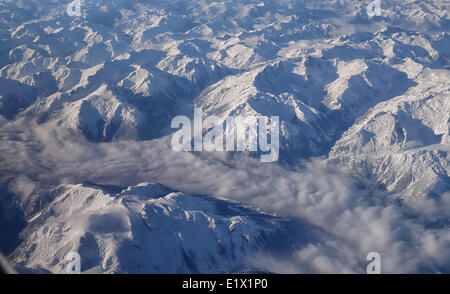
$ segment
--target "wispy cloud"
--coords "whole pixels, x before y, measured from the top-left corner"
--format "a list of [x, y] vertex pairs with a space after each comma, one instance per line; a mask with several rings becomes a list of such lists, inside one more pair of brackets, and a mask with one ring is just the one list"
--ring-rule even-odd
[[[239, 157], [237, 161], [232, 158], [221, 158], [222, 154], [196, 154], [171, 151], [169, 138], [142, 142], [127, 141], [97, 144], [82, 143], [66, 140], [63, 135], [55, 132], [48, 126], [31, 126], [27, 132], [16, 133], [13, 125], [3, 129], [0, 148], [2, 180], [7, 177], [14, 178], [10, 185], [11, 190], [25, 196], [34, 186], [43, 187], [66, 183], [78, 183], [86, 181], [124, 186], [134, 185], [140, 182], [157, 182], [187, 193], [209, 194], [221, 198], [242, 203], [285, 217], [301, 218], [322, 232], [319, 243], [309, 244], [292, 252], [289, 259], [284, 260], [268, 257], [253, 257], [251, 262], [261, 268], [275, 272], [365, 272], [366, 254], [372, 251], [380, 252], [382, 259], [382, 271], [388, 273], [428, 271], [449, 271], [450, 259], [447, 253], [450, 248], [450, 233], [447, 227], [450, 215], [450, 193], [439, 198], [418, 200], [414, 202], [399, 204], [384, 192], [376, 189], [374, 183], [357, 179], [348, 171], [342, 168], [328, 165], [324, 159], [317, 158], [304, 163], [303, 167], [296, 170], [288, 170], [276, 164], [261, 163], [258, 159]], [[17, 183], [24, 183], [19, 190]]]

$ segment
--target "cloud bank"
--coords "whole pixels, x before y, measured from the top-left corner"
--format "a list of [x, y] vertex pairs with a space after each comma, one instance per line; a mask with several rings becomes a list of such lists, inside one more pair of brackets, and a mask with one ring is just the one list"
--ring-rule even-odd
[[369, 262], [365, 260], [367, 253], [374, 251], [382, 255], [382, 273], [448, 272], [450, 268], [450, 234], [448, 227], [450, 212], [450, 192], [438, 198], [428, 198], [409, 203], [398, 202], [372, 182], [355, 178], [348, 170], [330, 165], [322, 158], [311, 159], [296, 170], [286, 168], [276, 164], [261, 163], [258, 159], [225, 157], [225, 153], [211, 154], [176, 152], [171, 151], [169, 138], [140, 142], [127, 141], [97, 144], [69, 141], [48, 125], [31, 125], [26, 132], [23, 127], [12, 124], [2, 129], [0, 151], [1, 168], [0, 173], [2, 183], [8, 183], [10, 191], [18, 195], [22, 202], [38, 192], [65, 183], [82, 183], [87, 181], [124, 187], [142, 182], [156, 182], [187, 193], [212, 195], [216, 197], [245, 204], [284, 217], [300, 218], [318, 230], [320, 242], [308, 244], [288, 253], [289, 258], [253, 256], [248, 259], [257, 268], [279, 273], [364, 273]]

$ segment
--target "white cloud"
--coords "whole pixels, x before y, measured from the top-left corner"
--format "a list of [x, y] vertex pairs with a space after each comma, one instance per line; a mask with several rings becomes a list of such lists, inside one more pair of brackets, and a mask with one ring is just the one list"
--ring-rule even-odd
[[39, 142], [33, 140], [34, 135], [24, 136], [19, 141], [7, 140], [3, 133], [1, 148], [2, 172], [11, 176], [20, 175], [20, 189], [12, 189], [24, 196], [31, 190], [30, 182], [52, 185], [59, 183], [77, 183], [86, 181], [124, 186], [134, 185], [140, 182], [158, 182], [183, 192], [207, 194], [242, 203], [282, 216], [300, 218], [319, 230], [318, 241], [289, 253], [289, 258], [283, 259], [272, 257], [252, 257], [252, 263], [272, 272], [340, 272], [365, 272], [366, 254], [372, 251], [379, 252], [382, 258], [382, 272], [389, 273], [428, 271], [444, 271], [450, 269], [450, 234], [447, 227], [450, 214], [450, 194], [434, 199], [423, 199], [401, 206], [384, 193], [372, 188], [374, 183], [355, 179], [347, 170], [327, 165], [320, 157], [304, 163], [303, 167], [296, 171], [286, 169], [274, 164], [261, 163], [258, 159], [240, 157], [236, 160], [208, 154], [194, 155], [190, 153], [171, 151], [169, 139], [140, 142], [122, 142], [95, 144], [65, 141], [60, 134], [52, 133], [47, 126], [34, 127]]

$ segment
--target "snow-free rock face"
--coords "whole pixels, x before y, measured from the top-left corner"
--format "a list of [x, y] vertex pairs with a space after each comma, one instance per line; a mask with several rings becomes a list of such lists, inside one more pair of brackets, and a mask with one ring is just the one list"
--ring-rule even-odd
[[143, 183], [114, 194], [108, 193], [95, 186], [77, 185], [62, 186], [53, 192], [54, 200], [28, 220], [28, 236], [12, 255], [14, 263], [28, 270], [64, 273], [68, 262], [65, 258], [71, 252], [78, 252], [81, 257], [81, 271], [88, 273], [204, 273], [239, 272], [253, 270], [248, 259], [257, 254], [281, 252], [295, 243], [293, 234], [287, 230], [294, 223], [207, 196], [195, 196], [172, 191], [160, 185]]

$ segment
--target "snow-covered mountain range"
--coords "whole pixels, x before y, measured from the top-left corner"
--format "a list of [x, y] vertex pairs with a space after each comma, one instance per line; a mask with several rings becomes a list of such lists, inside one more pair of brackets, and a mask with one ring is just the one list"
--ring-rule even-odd
[[[65, 272], [65, 256], [72, 251], [80, 252], [83, 271], [116, 273], [235, 272], [255, 271], [286, 272], [364, 272], [365, 253], [369, 240], [386, 238], [373, 246], [380, 251], [406, 243], [417, 258], [405, 265], [409, 253], [395, 259], [392, 252], [379, 252], [391, 258], [386, 269], [392, 272], [450, 272], [450, 262], [434, 252], [450, 249], [449, 213], [438, 209], [438, 203], [446, 203], [450, 186], [450, 36], [449, 1], [432, 0], [381, 1], [381, 16], [369, 16], [365, 11], [371, 0], [269, 1], [237, 0], [219, 1], [83, 0], [80, 17], [68, 16], [65, 9], [71, 1], [47, 0], [0, 1], [0, 246], [22, 272]], [[174, 130], [169, 127], [173, 116], [192, 115], [194, 107], [201, 108], [206, 116], [217, 115], [221, 124], [229, 115], [280, 117], [280, 161], [269, 165], [257, 165], [250, 154], [171, 154], [169, 140]], [[363, 233], [357, 219], [348, 220], [345, 233], [330, 228], [357, 214], [368, 222], [383, 214], [386, 222]], [[292, 200], [296, 213], [272, 199]], [[317, 218], [305, 206], [333, 218]], [[294, 265], [286, 265], [287, 256], [296, 256]], [[398, 236], [394, 226], [401, 226], [405, 233]]]
[[[250, 259], [254, 256], [268, 252], [279, 253], [293, 248], [297, 240], [294, 229], [298, 224], [205, 196], [194, 196], [172, 191], [162, 186], [143, 183], [111, 195], [98, 187], [86, 185], [68, 185], [51, 192], [54, 198], [52, 202], [32, 217], [26, 230], [28, 236], [15, 251], [12, 256], [14, 263], [22, 264], [29, 268], [37, 268], [43, 272], [65, 273], [68, 260], [64, 260], [69, 252], [78, 252], [81, 257], [82, 271], [86, 273], [169, 273], [248, 272], [252, 270]], [[38, 268], [42, 265], [50, 265], [45, 268]]]

